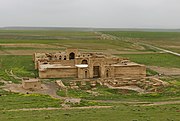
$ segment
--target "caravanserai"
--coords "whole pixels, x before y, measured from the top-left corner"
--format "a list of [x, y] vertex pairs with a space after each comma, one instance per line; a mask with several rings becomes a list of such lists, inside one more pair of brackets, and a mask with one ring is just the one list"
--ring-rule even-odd
[[78, 49], [68, 48], [65, 52], [49, 53], [35, 53], [34, 56], [35, 68], [38, 69], [39, 73], [39, 78], [62, 78], [71, 77], [83, 79], [94, 78], [142, 78], [146, 76], [146, 67], [143, 65], [132, 62], [126, 59], [107, 55], [103, 53], [93, 52], [79, 52]]

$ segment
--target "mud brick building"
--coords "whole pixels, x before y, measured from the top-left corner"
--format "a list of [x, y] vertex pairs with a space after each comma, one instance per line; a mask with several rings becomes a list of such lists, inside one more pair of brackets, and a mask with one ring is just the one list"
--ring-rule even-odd
[[94, 78], [142, 78], [146, 76], [146, 67], [143, 65], [135, 63], [123, 58], [113, 57], [114, 56], [109, 56], [103, 53], [89, 52], [79, 52], [78, 49], [68, 48], [65, 52], [49, 53], [36, 53], [34, 54], [34, 58], [35, 68], [38, 69], [40, 79], [41, 78], [58, 78], [71, 77], [83, 79]]

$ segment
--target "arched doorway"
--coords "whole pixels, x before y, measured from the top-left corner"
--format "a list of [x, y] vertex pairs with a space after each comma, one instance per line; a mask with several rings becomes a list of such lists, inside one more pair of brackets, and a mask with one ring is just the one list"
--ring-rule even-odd
[[88, 76], [88, 72], [86, 70], [85, 73], [84, 78], [86, 79]]
[[100, 78], [100, 66], [93, 66], [93, 78]]
[[69, 55], [69, 60], [71, 60], [75, 59], [75, 55], [72, 51]]
[[93, 64], [93, 78], [100, 78], [101, 76], [101, 64], [98, 62], [97, 62]]
[[88, 64], [88, 61], [86, 60], [82, 60], [82, 63], [80, 64]]
[[110, 70], [108, 68], [106, 71], [106, 74], [105, 74], [107, 78], [110, 77]]

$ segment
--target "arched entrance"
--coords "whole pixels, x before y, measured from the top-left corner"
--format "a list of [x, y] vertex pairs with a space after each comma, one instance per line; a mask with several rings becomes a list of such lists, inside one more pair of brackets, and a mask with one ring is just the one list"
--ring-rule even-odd
[[85, 73], [84, 78], [86, 79], [88, 76], [88, 72], [86, 70]]
[[71, 60], [75, 59], [75, 55], [72, 51], [69, 55], [69, 60]]
[[101, 76], [101, 72], [100, 68], [101, 64], [99, 63], [94, 63], [93, 66], [93, 78], [100, 78]]
[[93, 66], [93, 78], [100, 78], [100, 66]]
[[80, 64], [88, 64], [88, 61], [86, 60], [82, 60], [82, 63]]
[[110, 71], [111, 70], [107, 69], [105, 75], [108, 79], [110, 76]]

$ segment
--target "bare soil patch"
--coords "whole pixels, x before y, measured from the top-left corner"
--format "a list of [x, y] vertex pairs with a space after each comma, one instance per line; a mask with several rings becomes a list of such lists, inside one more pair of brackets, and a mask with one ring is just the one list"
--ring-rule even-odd
[[154, 102], [150, 104], [144, 104], [141, 106], [149, 106], [162, 105], [175, 104], [179, 104], [180, 102], [180, 100], [176, 101], [168, 101], [158, 102]]
[[30, 94], [35, 93], [49, 95], [53, 98], [62, 99], [63, 99], [63, 98], [57, 95], [56, 92], [58, 88], [58, 86], [53, 82], [48, 82], [50, 83], [42, 84], [42, 89], [38, 90], [27, 90], [23, 88], [21, 84], [12, 84], [14, 83], [10, 84], [5, 84], [7, 85], [3, 86], [3, 89], [7, 91], [19, 93], [24, 94], [28, 94], [26, 93]]
[[50, 52], [54, 53], [52, 52], [57, 52], [57, 50], [8, 50], [5, 52], [1, 53], [1, 52], [0, 50], [0, 55], [33, 55], [35, 53], [52, 53]]
[[107, 108], [111, 108], [114, 106], [87, 106], [85, 107], [73, 107], [59, 108], [50, 108], [52, 107], [46, 108], [30, 108], [18, 109], [6, 110], [7, 111], [11, 111], [9, 112], [16, 111], [36, 111], [49, 110], [66, 110], [79, 109], [96, 109]]
[[172, 45], [167, 45], [163, 47], [171, 48], [175, 48], [180, 49], [180, 46], [176, 45], [178, 46]]
[[119, 54], [159, 54], [164, 53], [166, 52], [119, 52]]
[[[64, 48], [64, 46], [58, 45], [54, 44], [56, 45], [42, 44], [0, 44], [0, 46], [5, 47], [9, 47], [16, 48], [18, 49], [12, 50], [0, 50], [0, 55], [31, 55], [37, 52], [37, 53], [40, 52], [38, 53], [45, 52], [56, 52], [59, 50], [54, 50], [61, 47], [62, 48]], [[28, 49], [19, 49], [18, 48], [18, 47], [22, 48], [20, 47], [27, 48], [25, 47], [29, 48], [27, 47], [33, 48], [31, 49], [26, 50]]]
[[160, 74], [169, 76], [176, 75], [180, 75], [180, 68], [173, 68], [163, 67], [153, 66], [149, 66], [147, 67], [159, 73]]
[[50, 48], [59, 47], [59, 44], [58, 46], [56, 45], [42, 44], [31, 44], [27, 43], [29, 44], [25, 44], [21, 43], [23, 44], [0, 44], [0, 46], [7, 47], [29, 47], [42, 48]]
[[108, 84], [105, 84], [109, 87], [107, 88], [114, 89], [120, 89], [131, 90], [141, 93], [145, 93], [146, 91], [145, 90], [140, 88], [136, 86], [126, 86], [118, 87], [114, 87]]

